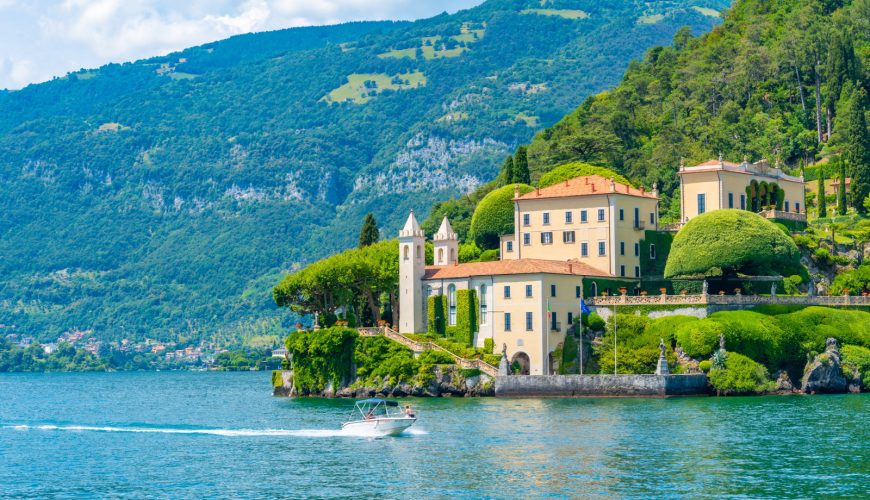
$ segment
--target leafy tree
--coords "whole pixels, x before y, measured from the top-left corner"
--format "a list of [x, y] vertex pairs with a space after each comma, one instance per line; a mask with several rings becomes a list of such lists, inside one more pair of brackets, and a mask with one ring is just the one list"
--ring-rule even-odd
[[546, 187], [578, 177], [596, 175], [615, 180], [616, 182], [632, 186], [634, 185], [624, 177], [610, 169], [587, 164], [580, 162], [572, 162], [557, 167], [543, 175], [538, 182], [540, 188]]
[[530, 177], [529, 166], [527, 156], [527, 150], [525, 146], [519, 146], [516, 151], [513, 163], [512, 178], [512, 182], [515, 184], [528, 184], [531, 182]]
[[481, 200], [474, 212], [471, 222], [470, 236], [481, 249], [491, 249], [498, 248], [500, 236], [514, 232], [514, 204], [513, 200], [515, 189], [522, 194], [527, 193], [533, 190], [531, 186], [524, 184], [510, 184], [491, 192]]
[[359, 248], [362, 248], [378, 242], [379, 238], [379, 230], [375, 219], [373, 213], [368, 213], [365, 218], [359, 236]]
[[735, 277], [738, 273], [750, 275], [788, 275], [801, 273], [800, 254], [795, 243], [771, 222], [754, 213], [735, 209], [722, 209], [705, 213], [689, 221], [674, 237], [664, 274], [668, 278], [679, 276]]

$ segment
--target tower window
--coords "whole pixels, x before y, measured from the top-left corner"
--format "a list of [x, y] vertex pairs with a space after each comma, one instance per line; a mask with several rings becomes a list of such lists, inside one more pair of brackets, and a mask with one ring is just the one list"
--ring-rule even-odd
[[480, 325], [486, 325], [487, 309], [487, 288], [485, 284], [480, 285], [479, 302], [479, 313], [480, 317], [479, 322]]
[[455, 326], [456, 322], [456, 289], [455, 285], [451, 284], [448, 288], [448, 305], [449, 313], [448, 324], [451, 326]]

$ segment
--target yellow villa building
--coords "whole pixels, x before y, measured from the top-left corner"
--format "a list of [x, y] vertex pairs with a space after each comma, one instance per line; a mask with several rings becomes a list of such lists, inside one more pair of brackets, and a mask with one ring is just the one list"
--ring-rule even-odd
[[[495, 352], [505, 349], [508, 359], [519, 366], [522, 374], [541, 375], [554, 373], [557, 366], [552, 354], [564, 341], [568, 329], [580, 312], [580, 301], [585, 292], [598, 295], [598, 281], [639, 286], [643, 259], [657, 259], [653, 246], [642, 256], [641, 250], [645, 232], [659, 230], [659, 200], [657, 192], [633, 187], [599, 176], [584, 176], [522, 194], [514, 192], [514, 231], [500, 237], [500, 260], [489, 262], [458, 263], [458, 239], [446, 216], [433, 238], [434, 265], [425, 265], [425, 236], [412, 211], [399, 235], [400, 257], [399, 333], [417, 333], [427, 331], [429, 297], [441, 295], [446, 302], [446, 326], [457, 326], [457, 294], [464, 290], [473, 290], [477, 299], [476, 322], [472, 343], [483, 348], [487, 339], [492, 339]], [[704, 212], [722, 208], [750, 208], [760, 184], [764, 182], [764, 192], [782, 190], [780, 213], [803, 214], [804, 189], [802, 179], [789, 176], [763, 162], [738, 164], [713, 160], [696, 166], [680, 168], [682, 223]]]

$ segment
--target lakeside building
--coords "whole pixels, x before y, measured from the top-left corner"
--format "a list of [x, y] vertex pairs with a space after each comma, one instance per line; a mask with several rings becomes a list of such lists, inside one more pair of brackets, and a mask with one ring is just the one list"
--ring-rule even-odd
[[[429, 309], [432, 297], [443, 297], [445, 329], [472, 327], [471, 342], [481, 348], [491, 338], [496, 352], [505, 349], [509, 360], [519, 366], [520, 374], [552, 374], [558, 366], [553, 354], [562, 343], [580, 312], [580, 298], [627, 289], [640, 293], [641, 279], [660, 278], [667, 255], [657, 252], [654, 242], [659, 234], [659, 193], [623, 184], [595, 175], [575, 178], [524, 194], [514, 192], [514, 232], [500, 236], [499, 261], [458, 263], [458, 238], [446, 216], [432, 238], [435, 265], [425, 265], [425, 236], [412, 211], [399, 235], [399, 333], [415, 333], [433, 331], [433, 315]], [[757, 211], [773, 208], [764, 216], [805, 220], [803, 179], [787, 175], [764, 162], [736, 164], [714, 159], [693, 167], [680, 166], [682, 224], [703, 212], [723, 208], [740, 208]]]

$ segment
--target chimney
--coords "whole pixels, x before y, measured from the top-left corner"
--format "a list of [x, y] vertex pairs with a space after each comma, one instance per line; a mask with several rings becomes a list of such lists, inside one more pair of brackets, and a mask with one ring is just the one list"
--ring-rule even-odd
[[589, 178], [587, 175], [585, 178], [584, 176], [585, 185], [588, 185], [589, 183]]
[[610, 191], [615, 193], [616, 191], [616, 184], [614, 180], [612, 179], [611, 178], [610, 187]]
[[568, 262], [568, 268], [569, 274], [573, 274], [573, 264], [570, 262]]
[[540, 194], [540, 189], [536, 187], [535, 189], [536, 195], [537, 196], [541, 195]]
[[592, 185], [591, 183], [591, 191], [593, 192], [597, 191], [596, 190], [594, 182]]

